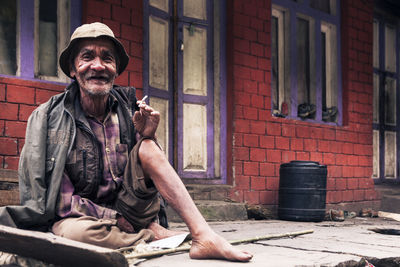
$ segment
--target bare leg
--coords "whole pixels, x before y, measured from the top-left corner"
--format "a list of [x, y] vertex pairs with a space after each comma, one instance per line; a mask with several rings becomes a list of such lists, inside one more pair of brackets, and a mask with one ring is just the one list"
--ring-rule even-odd
[[181, 180], [166, 158], [163, 153], [153, 141], [144, 139], [139, 150], [139, 156], [144, 172], [150, 176], [159, 192], [181, 217], [187, 225], [192, 235], [192, 246], [190, 250], [190, 257], [197, 259], [213, 258], [224, 259], [235, 261], [248, 261], [253, 257], [250, 253], [236, 249], [220, 236], [213, 231], [207, 223], [195, 205]]

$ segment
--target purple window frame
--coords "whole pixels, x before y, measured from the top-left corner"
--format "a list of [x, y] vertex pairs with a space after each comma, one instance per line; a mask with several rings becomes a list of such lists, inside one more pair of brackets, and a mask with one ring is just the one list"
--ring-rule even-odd
[[[15, 77], [22, 78], [30, 80], [38, 80], [44, 82], [51, 82], [41, 79], [35, 78], [35, 73], [34, 42], [35, 44], [34, 35], [35, 30], [34, 15], [34, 0], [19, 0], [18, 10], [20, 15], [18, 16], [19, 22], [19, 28], [17, 29], [19, 32], [19, 54], [20, 52], [19, 62], [20, 70], [19, 75], [4, 75], [0, 74], [0, 76], [5, 77]], [[81, 13], [82, 5], [81, 0], [70, 0], [70, 32], [71, 34], [77, 27], [81, 25]], [[60, 83], [58, 82], [52, 82], [55, 83]]]
[[[155, 15], [170, 21], [170, 36], [173, 36], [173, 22], [172, 15], [173, 1], [169, 1], [169, 13], [164, 12], [149, 6], [148, 1], [144, 0], [144, 14], [143, 18], [144, 22], [144, 33], [143, 44], [144, 48], [143, 77], [143, 89], [145, 94], [158, 97], [169, 100], [169, 128], [170, 132], [169, 145], [169, 157], [171, 164], [174, 164], [174, 151], [176, 148], [177, 161], [175, 165], [179, 174], [184, 178], [193, 179], [197, 182], [204, 182], [216, 184], [225, 184], [227, 181], [226, 158], [227, 154], [226, 147], [226, 111], [226, 58], [223, 52], [226, 48], [226, 31], [225, 27], [226, 15], [224, 11], [226, 10], [226, 0], [220, 1], [220, 49], [220, 73], [219, 77], [214, 77], [214, 67], [212, 53], [213, 49], [208, 49], [207, 72], [208, 97], [209, 101], [204, 102], [204, 96], [183, 95], [181, 81], [174, 85], [173, 72], [173, 68], [171, 63], [169, 70], [169, 85], [171, 89], [167, 92], [149, 86], [149, 79], [148, 66], [149, 54], [148, 45], [149, 39], [148, 16]], [[213, 116], [207, 116], [207, 122], [208, 126], [207, 141], [208, 150], [207, 155], [207, 170], [205, 173], [197, 172], [182, 172], [183, 149], [182, 129], [183, 100], [187, 103], [206, 103], [208, 114], [214, 114], [214, 92], [213, 87], [214, 79], [218, 79], [220, 86], [220, 116], [221, 120], [220, 129], [220, 170], [221, 176], [214, 180], [214, 121]], [[183, 21], [179, 21], [180, 27], [187, 26], [190, 22], [202, 24], [202, 21], [194, 19], [188, 20], [182, 17], [182, 1], [178, 1], [178, 17], [183, 19]], [[208, 31], [208, 47], [214, 47], [213, 31]], [[170, 41], [169, 58], [169, 62], [173, 62], [173, 41], [171, 37]], [[207, 1], [207, 14], [212, 14], [212, 1]], [[182, 62], [179, 62], [176, 70], [179, 76], [182, 77]], [[176, 140], [177, 144], [174, 144], [174, 126], [179, 133], [180, 138]], [[175, 103], [179, 107], [175, 117], [174, 110]], [[182, 33], [178, 32], [177, 36], [178, 40], [182, 40]], [[212, 15], [208, 22], [211, 23], [210, 29], [212, 29], [213, 15]], [[177, 52], [178, 61], [182, 59], [181, 55]], [[178, 91], [176, 96], [173, 88], [177, 88]], [[175, 102], [175, 96], [177, 97], [177, 101]]]
[[[340, 22], [341, 18], [340, 13], [340, 0], [336, 0], [336, 8], [335, 15], [329, 14], [315, 9], [310, 6], [309, 0], [303, 0], [298, 2], [291, 0], [272, 0], [272, 4], [286, 8], [289, 13], [289, 36], [296, 36], [296, 30], [297, 12], [311, 17], [314, 19], [315, 27], [315, 49], [316, 57], [315, 66], [316, 101], [316, 115], [315, 119], [306, 119], [302, 121], [316, 122], [331, 125], [343, 125], [343, 114], [342, 93], [341, 58], [341, 49]], [[336, 26], [337, 58], [336, 57], [337, 67], [337, 107], [338, 109], [337, 122], [326, 122], [322, 120], [322, 80], [321, 35], [321, 22], [323, 21]], [[289, 38], [289, 56], [291, 60], [289, 68], [290, 82], [290, 88], [291, 110], [287, 118], [300, 120], [297, 114], [297, 107], [299, 103], [297, 101], [297, 93], [298, 89], [297, 84], [297, 57], [296, 38]], [[271, 79], [273, 78], [271, 72]]]

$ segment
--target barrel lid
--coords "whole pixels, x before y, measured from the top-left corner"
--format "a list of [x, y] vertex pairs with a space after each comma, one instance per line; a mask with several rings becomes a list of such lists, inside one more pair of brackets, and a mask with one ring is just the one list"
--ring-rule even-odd
[[327, 166], [323, 165], [320, 165], [319, 162], [313, 161], [308, 161], [294, 160], [289, 163], [285, 163], [280, 166], [283, 167], [318, 167], [323, 168]]

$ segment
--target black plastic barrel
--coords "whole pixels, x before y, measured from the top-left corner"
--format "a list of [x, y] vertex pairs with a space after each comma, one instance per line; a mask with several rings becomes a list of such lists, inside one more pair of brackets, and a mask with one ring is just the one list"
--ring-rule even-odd
[[291, 161], [291, 162], [280, 165], [279, 199], [278, 216], [281, 220], [301, 221], [309, 221], [318, 222], [323, 220], [325, 216], [326, 198], [326, 191], [327, 169], [326, 165], [321, 165], [317, 162], [309, 161]]

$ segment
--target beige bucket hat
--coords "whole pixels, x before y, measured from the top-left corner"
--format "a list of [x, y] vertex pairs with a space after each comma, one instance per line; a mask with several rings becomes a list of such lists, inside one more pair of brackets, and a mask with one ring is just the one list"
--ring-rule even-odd
[[119, 60], [118, 65], [118, 74], [121, 74], [125, 69], [129, 61], [129, 57], [120, 41], [115, 38], [114, 34], [110, 28], [106, 25], [99, 22], [88, 24], [84, 24], [77, 28], [72, 35], [69, 43], [67, 47], [63, 51], [60, 56], [59, 61], [60, 66], [62, 70], [68, 77], [72, 78], [70, 75], [70, 58], [73, 46], [77, 44], [79, 40], [89, 38], [107, 37], [115, 44], [116, 52], [118, 55]]

